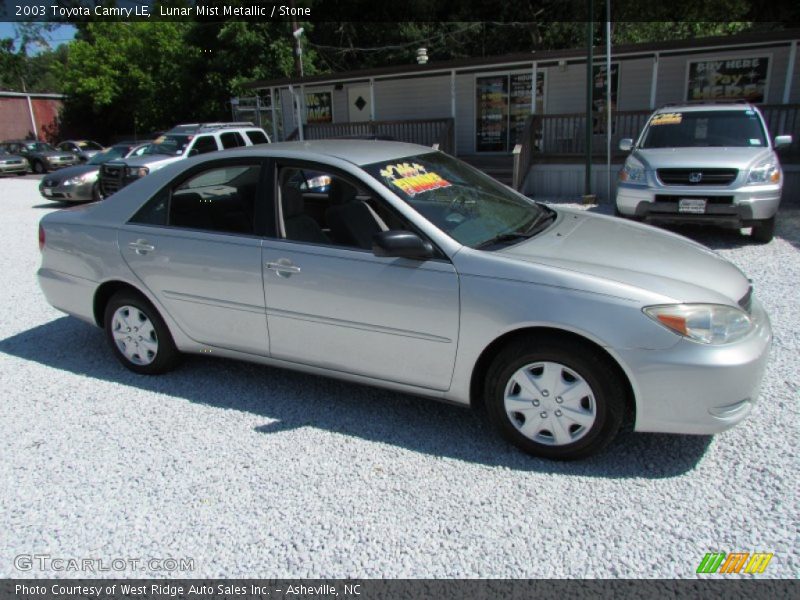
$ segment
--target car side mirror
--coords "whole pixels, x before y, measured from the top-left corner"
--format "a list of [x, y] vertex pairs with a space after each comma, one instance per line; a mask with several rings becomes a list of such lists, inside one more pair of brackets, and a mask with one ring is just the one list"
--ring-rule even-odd
[[630, 138], [624, 138], [619, 140], [619, 149], [624, 152], [628, 152], [632, 149], [633, 145], [633, 140]]
[[425, 260], [431, 258], [434, 254], [434, 250], [431, 243], [423, 240], [416, 234], [412, 232], [403, 230], [391, 230], [378, 233], [373, 236], [373, 242], [372, 251], [375, 256], [386, 257], [394, 257]]
[[773, 148], [777, 149], [783, 147], [789, 146], [793, 143], [793, 139], [791, 135], [779, 135], [774, 138]]

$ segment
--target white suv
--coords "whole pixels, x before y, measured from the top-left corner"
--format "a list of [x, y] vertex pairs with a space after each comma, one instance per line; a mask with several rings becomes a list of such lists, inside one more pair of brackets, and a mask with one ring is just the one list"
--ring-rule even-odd
[[201, 154], [246, 146], [270, 143], [270, 139], [264, 130], [249, 122], [232, 122], [228, 123], [199, 123], [178, 125], [157, 138], [145, 149], [141, 156], [107, 162], [101, 167], [99, 176], [100, 190], [103, 197], [107, 197], [133, 181], [176, 161]]
[[779, 136], [771, 140], [762, 115], [755, 106], [745, 103], [671, 106], [661, 108], [652, 115], [635, 143], [630, 139], [620, 140], [620, 150], [631, 152], [620, 172], [616, 200], [617, 215], [651, 221], [705, 223], [733, 227], [752, 227], [752, 238], [765, 244], [773, 238], [776, 215], [781, 198], [783, 175], [775, 149], [792, 143], [792, 136]]

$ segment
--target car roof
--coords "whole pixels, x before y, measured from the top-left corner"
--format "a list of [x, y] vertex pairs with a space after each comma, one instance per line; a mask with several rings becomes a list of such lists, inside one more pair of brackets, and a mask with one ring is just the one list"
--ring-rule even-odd
[[320, 160], [332, 157], [347, 161], [356, 165], [363, 165], [400, 159], [420, 154], [434, 152], [434, 149], [428, 146], [402, 142], [375, 140], [328, 139], [255, 145], [235, 150], [225, 150], [225, 156], [248, 156], [254, 154], [265, 156], [277, 156], [302, 160]]
[[735, 102], [733, 103], [700, 103], [677, 105], [665, 105], [654, 112], [658, 113], [686, 112], [719, 111], [731, 111], [754, 110], [755, 106], [746, 102]]

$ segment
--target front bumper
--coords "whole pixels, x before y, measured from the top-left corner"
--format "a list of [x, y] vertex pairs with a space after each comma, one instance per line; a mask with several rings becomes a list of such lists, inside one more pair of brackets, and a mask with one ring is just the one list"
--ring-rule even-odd
[[[777, 213], [781, 198], [782, 185], [748, 186], [730, 189], [714, 187], [690, 186], [652, 186], [636, 185], [620, 182], [618, 186], [616, 201], [617, 207], [621, 214], [649, 221], [709, 223], [734, 227], [747, 227], [753, 225], [754, 221], [771, 218]], [[706, 211], [702, 214], [684, 213], [679, 211], [679, 200], [685, 198], [706, 199]]]
[[751, 411], [758, 399], [771, 345], [772, 335], [769, 319], [757, 299], [753, 298], [751, 312], [756, 327], [746, 338], [731, 344], [716, 346], [699, 343], [683, 338], [671, 348], [664, 350], [631, 350], [617, 351], [620, 360], [628, 369], [636, 398], [636, 431], [688, 434], [713, 434], [729, 429], [745, 418]]
[[45, 185], [46, 179], [42, 181], [39, 187], [40, 194], [46, 199], [67, 202], [84, 202], [93, 200], [93, 187], [96, 180], [87, 181], [77, 185], [66, 185], [60, 184], [53, 186], [49, 186]]
[[28, 170], [28, 165], [27, 161], [20, 164], [0, 164], [0, 174], [6, 175], [15, 174], [26, 174]]

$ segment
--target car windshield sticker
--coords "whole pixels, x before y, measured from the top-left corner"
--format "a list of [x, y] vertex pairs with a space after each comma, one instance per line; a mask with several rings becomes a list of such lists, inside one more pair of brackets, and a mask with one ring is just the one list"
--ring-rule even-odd
[[663, 113], [658, 115], [654, 116], [650, 123], [652, 126], [659, 125], [680, 124], [682, 120], [682, 113]]
[[400, 163], [387, 165], [380, 170], [380, 175], [389, 183], [403, 191], [405, 194], [412, 197], [420, 193], [436, 189], [450, 187], [451, 183], [442, 178], [441, 176], [434, 172], [427, 171], [425, 167], [417, 163]]
[[761, 140], [757, 138], [750, 138], [749, 141], [750, 145], [761, 145]]

